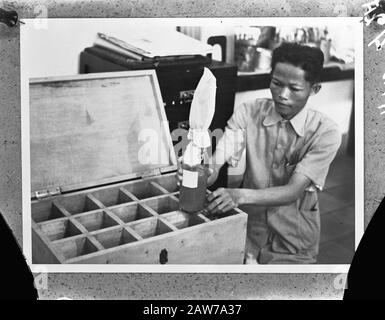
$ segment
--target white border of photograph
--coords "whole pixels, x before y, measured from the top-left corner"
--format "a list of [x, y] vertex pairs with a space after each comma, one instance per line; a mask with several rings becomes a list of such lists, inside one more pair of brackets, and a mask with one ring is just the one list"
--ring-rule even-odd
[[[24, 45], [28, 35], [24, 25], [20, 29], [20, 59], [21, 81], [21, 125], [22, 169], [23, 246], [23, 251], [31, 268], [32, 272], [67, 273], [124, 273], [128, 272], [143, 273], [347, 273], [349, 269], [349, 264], [279, 265], [261, 265], [257, 264], [249, 265], [185, 265], [181, 264], [175, 265], [140, 265], [136, 264], [124, 265], [71, 265], [67, 264], [59, 265], [52, 265], [32, 264], [31, 222], [30, 161], [29, 91], [28, 66], [25, 62], [28, 54]], [[364, 122], [363, 99], [363, 25], [360, 17], [334, 17], [320, 18], [316, 17], [306, 18], [291, 17], [285, 18], [273, 17], [275, 18], [139, 18], [148, 22], [160, 22], [164, 24], [190, 26], [215, 26], [219, 24], [240, 25], [274, 25], [297, 24], [330, 24], [349, 23], [356, 24], [355, 37], [355, 75], [354, 79], [355, 99], [355, 247], [356, 250], [364, 232]], [[40, 28], [44, 27], [46, 21], [39, 19], [22, 19], [27, 25], [33, 23]], [[123, 20], [114, 18], [104, 19], [81, 19], [85, 22], [97, 20], [102, 25], [104, 20]], [[48, 19], [49, 21], [62, 20], [69, 22], [76, 19]], [[131, 18], [131, 20], [140, 20]]]

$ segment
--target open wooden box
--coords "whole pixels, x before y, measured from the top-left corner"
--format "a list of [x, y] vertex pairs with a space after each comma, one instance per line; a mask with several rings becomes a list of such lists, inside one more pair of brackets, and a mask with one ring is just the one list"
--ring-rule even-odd
[[190, 215], [179, 210], [178, 191], [175, 175], [176, 158], [155, 72], [154, 70], [91, 74], [68, 77], [31, 79], [30, 84], [30, 139], [31, 165], [32, 263], [37, 264], [61, 264], [65, 263], [96, 264], [242, 264], [244, 256], [247, 214], [237, 209], [220, 216], [210, 217], [200, 213]]

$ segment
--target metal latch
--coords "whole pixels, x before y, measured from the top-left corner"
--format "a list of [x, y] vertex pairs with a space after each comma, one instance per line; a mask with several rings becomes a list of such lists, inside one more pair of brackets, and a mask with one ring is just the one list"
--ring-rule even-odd
[[42, 190], [34, 191], [36, 192], [32, 195], [37, 199], [41, 199], [57, 195], [61, 194], [61, 192], [60, 187], [52, 187], [52, 188]]
[[159, 168], [157, 168], [150, 170], [146, 171], [141, 174], [141, 178], [145, 178], [154, 176], [158, 176], [162, 173], [161, 172]]

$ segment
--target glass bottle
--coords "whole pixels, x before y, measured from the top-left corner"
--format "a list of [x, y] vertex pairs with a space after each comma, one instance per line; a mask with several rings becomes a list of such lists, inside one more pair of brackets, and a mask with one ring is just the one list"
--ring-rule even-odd
[[182, 178], [182, 182], [180, 186], [180, 193], [179, 200], [180, 210], [189, 213], [194, 213], [204, 209], [206, 200], [206, 195], [208, 172], [208, 165], [203, 162], [206, 153], [205, 148], [200, 148], [190, 145], [190, 148], [187, 148], [183, 158], [182, 169], [183, 174]]

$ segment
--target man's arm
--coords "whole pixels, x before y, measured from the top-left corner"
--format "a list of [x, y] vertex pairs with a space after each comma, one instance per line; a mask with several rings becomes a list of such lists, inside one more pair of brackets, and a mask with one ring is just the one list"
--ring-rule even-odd
[[341, 135], [336, 125], [330, 121], [326, 121], [326, 124], [320, 129], [322, 131], [302, 159], [297, 165], [289, 182], [283, 186], [274, 187], [263, 189], [219, 189], [208, 196], [209, 205], [207, 209], [224, 212], [230, 210], [239, 204], [252, 204], [260, 206], [278, 206], [287, 204], [293, 202], [299, 198], [307, 187], [312, 184], [321, 189], [324, 184], [330, 164], [334, 158], [341, 143]]
[[245, 133], [244, 129], [237, 128], [231, 129], [230, 127], [226, 127], [224, 135], [222, 136], [217, 145], [216, 151], [208, 161], [210, 170], [207, 184], [209, 186], [213, 184], [216, 180], [219, 172], [222, 167], [225, 163], [229, 163], [232, 166], [239, 161], [240, 158], [245, 145]]
[[210, 203], [206, 210], [212, 213], [229, 211], [239, 205], [250, 204], [261, 206], [279, 206], [291, 203], [297, 200], [303, 193], [307, 187], [311, 184], [311, 180], [307, 177], [301, 174], [293, 174], [293, 175], [287, 185], [261, 189], [231, 189], [219, 188], [210, 194], [207, 199]]

